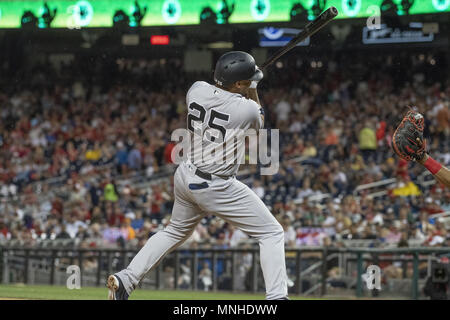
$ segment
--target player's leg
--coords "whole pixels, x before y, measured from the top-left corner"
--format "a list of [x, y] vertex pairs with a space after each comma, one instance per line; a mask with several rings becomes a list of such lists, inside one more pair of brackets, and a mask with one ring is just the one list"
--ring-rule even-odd
[[133, 291], [144, 276], [155, 267], [164, 257], [168, 253], [180, 245], [189, 238], [198, 223], [204, 215], [200, 209], [186, 198], [184, 192], [183, 181], [179, 169], [175, 175], [175, 201], [170, 222], [165, 229], [160, 231], [151, 237], [133, 259], [127, 268], [113, 275], [119, 278], [128, 295]]
[[259, 241], [260, 249], [260, 259], [262, 271], [266, 286], [266, 298], [270, 300], [275, 299], [282, 299], [286, 298], [288, 293], [287, 286], [287, 278], [285, 261], [284, 240], [284, 233], [281, 226], [257, 195], [243, 183], [235, 179], [227, 180], [215, 179], [210, 184], [209, 191], [201, 194], [196, 194], [196, 201], [203, 209], [224, 219]]
[[[188, 239], [201, 217], [197, 208], [180, 205], [179, 201], [175, 201], [173, 212], [173, 217], [167, 227], [154, 235], [150, 238], [133, 259], [127, 268], [121, 271], [117, 274], [121, 279], [128, 293], [130, 294], [146, 274], [155, 267], [163, 258], [167, 254]], [[181, 216], [187, 217], [184, 219], [180, 219]]]

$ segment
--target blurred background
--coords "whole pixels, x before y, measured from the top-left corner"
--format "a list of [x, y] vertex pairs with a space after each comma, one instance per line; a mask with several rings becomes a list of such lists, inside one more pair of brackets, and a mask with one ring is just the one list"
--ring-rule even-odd
[[[450, 190], [437, 182], [421, 165], [400, 160], [391, 149], [391, 135], [410, 106], [416, 106], [425, 117], [425, 134], [431, 155], [446, 166], [450, 166], [450, 43], [450, 0], [259, 0], [71, 1], [0, 1], [0, 275], [3, 283], [64, 284], [66, 266], [76, 263], [82, 268], [83, 285], [102, 285], [108, 273], [125, 267], [145, 241], [168, 223], [173, 203], [173, 173], [176, 168], [169, 157], [174, 144], [169, 138], [174, 129], [186, 127], [185, 93], [195, 80], [212, 81], [212, 71], [219, 56], [229, 50], [249, 51], [259, 64], [298, 33], [305, 24], [331, 5], [338, 8], [340, 17], [268, 68], [258, 90], [265, 113], [266, 128], [280, 129], [280, 171], [272, 176], [260, 176], [258, 166], [242, 165], [238, 176], [263, 200], [285, 229], [290, 293], [311, 296], [357, 296], [425, 299], [431, 295], [423, 292], [428, 280], [444, 284], [447, 291], [448, 271], [441, 280], [433, 276], [437, 265], [447, 270], [450, 253]], [[212, 216], [200, 222], [191, 238], [144, 279], [142, 287], [194, 290], [264, 291], [257, 244], [232, 226]], [[382, 267], [382, 291], [367, 289], [360, 276], [371, 263]]]

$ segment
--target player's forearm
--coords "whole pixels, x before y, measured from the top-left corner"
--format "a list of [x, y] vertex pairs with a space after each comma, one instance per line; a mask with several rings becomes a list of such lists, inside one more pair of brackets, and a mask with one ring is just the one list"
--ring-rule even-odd
[[419, 163], [429, 170], [438, 181], [448, 187], [450, 187], [450, 170], [438, 162], [428, 155], [425, 155], [425, 156]]
[[261, 106], [261, 105], [257, 91], [257, 89], [255, 88], [249, 88], [248, 91], [248, 98], [254, 101], [259, 105]]
[[[247, 99], [248, 98], [254, 101], [261, 107], [260, 109], [262, 110], [262, 108], [258, 95], [257, 90], [256, 88], [249, 88], [247, 95]], [[261, 114], [262, 125], [263, 123], [264, 125], [264, 112], [262, 111]]]
[[447, 187], [450, 188], [450, 170], [447, 168], [443, 166], [435, 176], [435, 178]]

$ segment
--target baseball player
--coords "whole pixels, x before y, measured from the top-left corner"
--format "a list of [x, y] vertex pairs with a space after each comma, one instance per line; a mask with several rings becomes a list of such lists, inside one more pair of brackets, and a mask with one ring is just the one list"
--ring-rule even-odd
[[423, 116], [419, 113], [411, 109], [405, 116], [394, 133], [392, 143], [393, 148], [397, 155], [408, 161], [416, 161], [422, 165], [432, 173], [436, 180], [448, 187], [450, 187], [450, 170], [428, 155], [426, 151], [426, 144], [423, 138], [424, 122]]
[[214, 76], [215, 86], [202, 81], [195, 82], [189, 90], [186, 99], [188, 110], [187, 127], [194, 136], [200, 137], [203, 150], [223, 144], [228, 157], [233, 155], [235, 161], [220, 162], [216, 161], [204, 162], [198, 154], [198, 149], [188, 152], [188, 157], [178, 167], [174, 176], [174, 190], [175, 200], [170, 222], [165, 229], [152, 236], [134, 258], [126, 269], [108, 277], [109, 299], [116, 300], [127, 299], [144, 276], [155, 267], [170, 252], [175, 249], [188, 239], [199, 222], [205, 215], [210, 214], [220, 217], [258, 240], [260, 248], [260, 261], [266, 288], [266, 299], [270, 300], [287, 299], [287, 278], [285, 260], [283, 229], [258, 196], [249, 188], [235, 178], [243, 151], [244, 137], [239, 134], [242, 130], [262, 128], [264, 121], [264, 112], [260, 105], [256, 87], [258, 82], [263, 78], [263, 73], [256, 65], [253, 57], [247, 53], [239, 51], [232, 51], [221, 56], [216, 65]]

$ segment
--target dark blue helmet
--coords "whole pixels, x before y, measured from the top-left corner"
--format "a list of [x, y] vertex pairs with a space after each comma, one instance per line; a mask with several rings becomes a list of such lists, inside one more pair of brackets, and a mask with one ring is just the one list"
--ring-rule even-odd
[[226, 87], [238, 81], [245, 80], [253, 80], [260, 81], [263, 77], [263, 73], [256, 65], [254, 58], [248, 53], [241, 51], [233, 51], [226, 53], [220, 57], [216, 64], [214, 75], [214, 81], [219, 85]]

